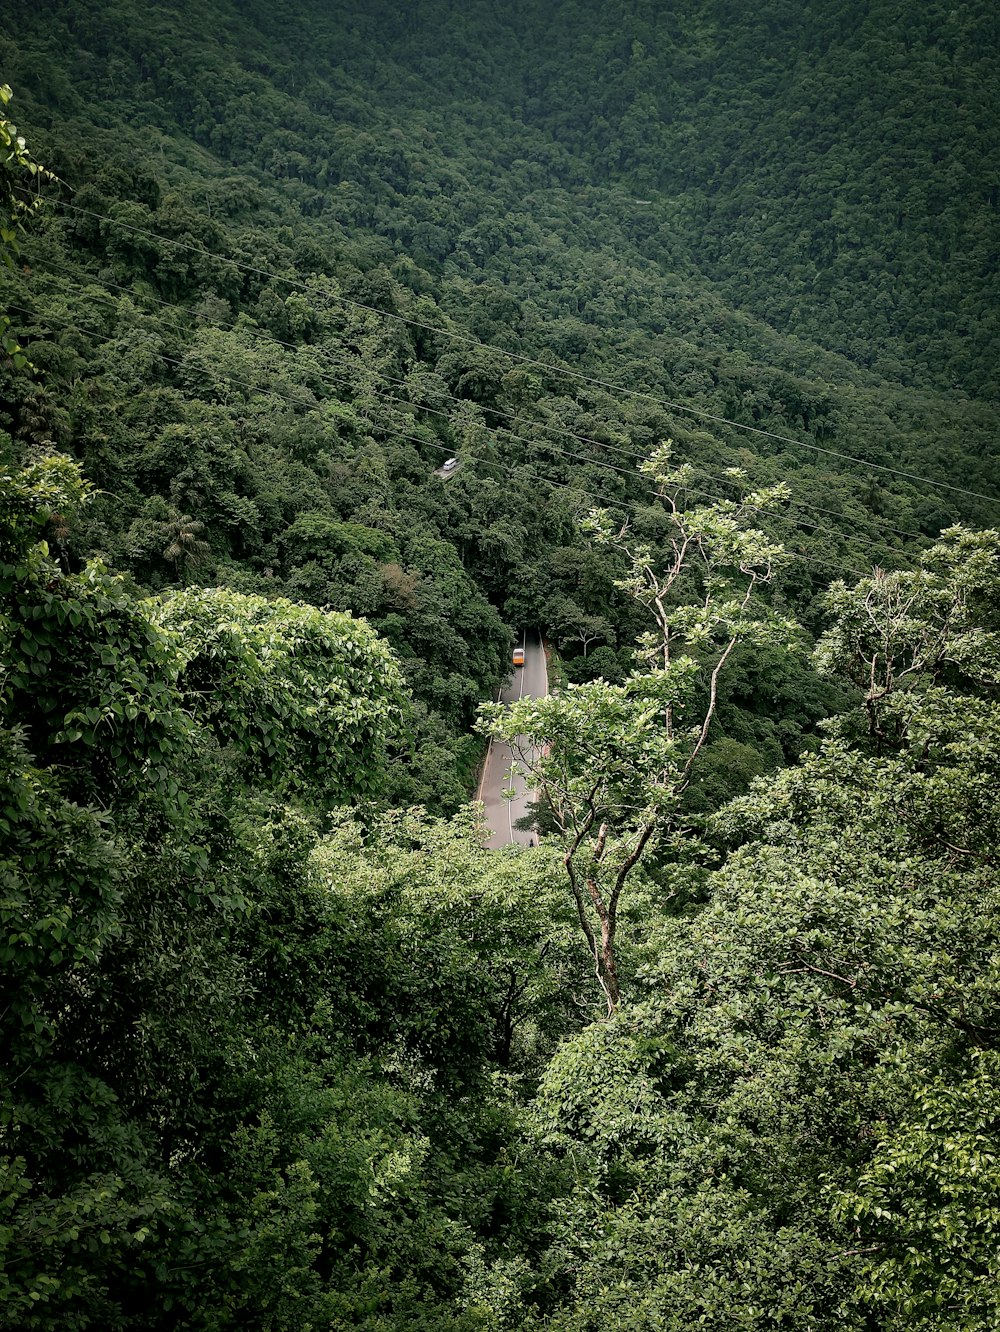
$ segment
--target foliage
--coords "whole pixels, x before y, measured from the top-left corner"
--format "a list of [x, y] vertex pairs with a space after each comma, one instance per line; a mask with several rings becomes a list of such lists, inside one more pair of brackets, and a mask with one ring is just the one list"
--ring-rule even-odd
[[996, 1140], [998, 1124], [996, 1050], [970, 1049], [966, 1066], [935, 1074], [913, 1074], [908, 1107], [854, 1185], [837, 1197], [837, 1211], [866, 1237], [862, 1248], [868, 1260], [859, 1286], [859, 1300], [876, 1308], [885, 1328], [989, 1328], [997, 1322], [996, 1238], [1000, 1212], [1000, 1179], [997, 1168]]
[[982, 679], [983, 658], [997, 652], [997, 579], [1000, 539], [995, 531], [972, 532], [956, 527], [944, 531], [939, 542], [922, 556], [918, 573], [888, 573], [877, 570], [873, 578], [850, 590], [839, 581], [827, 593], [826, 603], [837, 618], [835, 626], [821, 641], [817, 656], [823, 670], [843, 673], [863, 694], [868, 733], [877, 752], [899, 743], [900, 730], [908, 725], [910, 708], [920, 704], [926, 691], [949, 686], [982, 695], [996, 682], [991, 674]]
[[[0, 1323], [19, 1328], [649, 1329], [990, 1328], [996, 1323], [997, 757], [996, 318], [996, 6], [899, 0], [825, 5], [482, 4], [210, 4], [194, 26], [175, 8], [82, 0], [25, 7], [0, 40], [27, 139], [11, 124], [0, 88], [0, 335], [0, 1040]], [[491, 724], [518, 741], [550, 797], [541, 847], [488, 853], [466, 800], [476, 783], [475, 710], [502, 685], [514, 640], [535, 627], [559, 648], [568, 687]], [[789, 651], [794, 617], [821, 639], [817, 660]], [[592, 967], [621, 1002], [598, 1022]], [[56, 183], [26, 142], [73, 188], [43, 211]], [[668, 436], [674, 453], [636, 468]]]
[[737, 645], [776, 643], [794, 631], [759, 605], [757, 589], [769, 581], [782, 552], [757, 529], [746, 527], [746, 515], [784, 496], [784, 491], [750, 495], [744, 502], [688, 508], [684, 500], [690, 472], [671, 468], [669, 443], [653, 454], [644, 470], [657, 481], [665, 509], [666, 535], [659, 547], [633, 540], [627, 528], [615, 533], [606, 514], [595, 513], [589, 521], [599, 543], [615, 545], [626, 557], [627, 571], [618, 584], [652, 615], [657, 631], [641, 636], [637, 656], [646, 667], [618, 686], [597, 680], [540, 700], [522, 700], [508, 709], [484, 709], [485, 730], [511, 744], [559, 839], [578, 917], [610, 1015], [622, 999], [616, 952], [619, 906], [628, 880], [643, 858], [684, 840], [684, 797], [709, 735], [717, 704], [719, 679]]
[[[40, 186], [56, 178], [33, 158], [17, 128], [6, 116], [5, 112], [13, 96], [11, 88], [5, 84], [0, 87], [0, 107], [4, 114], [0, 115], [0, 208], [2, 212], [2, 225], [0, 232], [5, 262], [12, 263], [11, 250], [16, 254], [17, 234], [41, 206]], [[28, 186], [34, 187], [34, 192], [29, 191]]]
[[[441, 1325], [428, 1285], [459, 1295], [464, 1277], [459, 1259], [476, 1223], [440, 1184], [444, 1150], [426, 1139], [431, 1125], [464, 1123], [448, 1097], [421, 1109], [392, 1068], [416, 1058], [438, 1010], [414, 987], [413, 1031], [403, 1047], [389, 1022], [378, 1033], [367, 1017], [382, 998], [374, 961], [390, 976], [406, 969], [405, 950], [383, 928], [353, 921], [307, 868], [316, 832], [303, 812], [276, 805], [276, 792], [295, 788], [307, 803], [366, 798], [377, 780], [380, 744], [399, 699], [398, 676], [389, 653], [365, 625], [307, 608], [228, 593], [185, 592], [160, 603], [141, 599], [97, 566], [66, 573], [39, 538], [87, 497], [75, 464], [56, 456], [4, 478], [3, 591], [5, 677], [0, 875], [4, 965], [2, 1125], [4, 1320], [19, 1327], [128, 1328], [191, 1322], [224, 1329], [252, 1317], [286, 1327], [293, 1315], [322, 1324], [377, 1314], [392, 1326]], [[257, 796], [241, 791], [209, 757], [220, 736], [255, 759]], [[195, 697], [200, 661], [230, 673], [217, 687], [230, 692], [228, 719], [217, 695]], [[488, 1109], [462, 1129], [467, 1147], [502, 1132], [503, 1116]], [[492, 1036], [471, 1016], [467, 1077], [474, 1077]], [[270, 770], [260, 749], [269, 721], [284, 763]], [[387, 1303], [382, 1274], [395, 1263], [400, 1292]], [[333, 977], [351, 997], [332, 1018]], [[318, 714], [334, 753], [317, 750]], [[238, 705], [240, 691], [259, 726], [253, 732]], [[477, 1145], [479, 1185], [491, 1174]], [[462, 1169], [448, 1166], [462, 1193]], [[437, 1002], [458, 1009], [448, 991]]]
[[[7, 118], [6, 112], [13, 95], [11, 88], [4, 83], [0, 88], [0, 263], [12, 267], [19, 252], [18, 237], [28, 221], [40, 211], [43, 203], [41, 189], [44, 185], [57, 183], [57, 178], [33, 157], [16, 125]], [[25, 369], [28, 361], [12, 332], [9, 315], [3, 314], [0, 318], [0, 350], [9, 358], [15, 370]]]
[[188, 705], [198, 720], [211, 727], [221, 747], [234, 749], [241, 759], [240, 779], [263, 777], [268, 786], [287, 791], [310, 791], [311, 797], [330, 804], [370, 797], [377, 791], [386, 742], [400, 727], [403, 700], [398, 670], [390, 652], [365, 623], [345, 615], [221, 589], [203, 589], [168, 594], [149, 606], [151, 620], [172, 634], [182, 661], [181, 684]]
[[[427, 1031], [407, 1042], [415, 1049], [425, 1041], [455, 1040], [459, 1030], [459, 995], [462, 991], [471, 1049], [491, 1041], [495, 1065], [525, 1075], [535, 1066], [539, 1052], [550, 1047], [569, 1023], [581, 971], [571, 940], [571, 923], [560, 895], [554, 892], [550, 855], [496, 856], [484, 848], [481, 827], [466, 815], [447, 823], [430, 821], [415, 811], [391, 814], [367, 832], [350, 822], [317, 845], [312, 863], [354, 918], [378, 921], [378, 927], [399, 940], [398, 953], [410, 953], [409, 978], [401, 988], [383, 980], [398, 1033], [406, 1034], [414, 999], [405, 992], [424, 986], [435, 996], [453, 990], [439, 1017], [440, 1035]], [[464, 1055], [451, 1043], [435, 1055], [438, 1077], [459, 1077]]]
[[[564, 1168], [563, 1191], [553, 1204], [551, 1246], [541, 1264], [553, 1326], [584, 1329], [612, 1319], [622, 1326], [798, 1327], [877, 1326], [987, 1327], [994, 1316], [990, 1235], [995, 1224], [996, 1117], [987, 1084], [996, 1042], [998, 905], [995, 878], [998, 717], [993, 687], [996, 641], [959, 617], [946, 629], [915, 616], [902, 628], [891, 596], [881, 604], [897, 636], [872, 631], [907, 661], [931, 638], [945, 660], [962, 653], [964, 683], [949, 690], [912, 674], [897, 677], [897, 742], [891, 754], [876, 754], [863, 731], [856, 747], [838, 735], [798, 766], [762, 782], [718, 816], [715, 830], [731, 847], [704, 909], [690, 917], [661, 914], [635, 987], [642, 1001], [566, 1043], [547, 1068], [537, 1105], [544, 1148]], [[953, 605], [974, 582], [978, 604], [989, 607], [997, 585], [994, 537], [952, 533], [927, 559], [937, 569], [931, 606]], [[828, 641], [844, 644], [882, 587], [876, 579], [838, 595], [839, 614]], [[972, 546], [985, 554], [972, 579], [954, 553]], [[862, 645], [844, 669], [860, 670], [866, 653]]]

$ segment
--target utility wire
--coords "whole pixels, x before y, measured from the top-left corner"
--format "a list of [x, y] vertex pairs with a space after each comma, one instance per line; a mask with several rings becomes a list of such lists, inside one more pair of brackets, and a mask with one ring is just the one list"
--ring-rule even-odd
[[[586, 465], [633, 478], [641, 457], [622, 449], [604, 445], [599, 441], [563, 428], [553, 427], [537, 422], [529, 422], [531, 426], [541, 431], [550, 431], [601, 449], [607, 447], [613, 452], [629, 459], [635, 466], [627, 468], [590, 456], [561, 449], [548, 442], [528, 438], [505, 427], [486, 424], [487, 429], [534, 449], [541, 443], [551, 452]], [[754, 506], [761, 513], [774, 513], [788, 525], [794, 517], [796, 525], [850, 544], [862, 545], [867, 549], [871, 548], [871, 540], [865, 537], [853, 535], [795, 515]], [[373, 369], [356, 360], [334, 357], [324, 348], [319, 347], [324, 357], [366, 376], [372, 376], [398, 386], [406, 387], [406, 381]], [[385, 401], [442, 418], [453, 425], [455, 420], [448, 412], [392, 394], [379, 393], [368, 386], [370, 392]], [[712, 481], [734, 489], [740, 489], [731, 476], [717, 474], [699, 464], [693, 464], [694, 469], [704, 471]], [[298, 346], [267, 334], [259, 334], [262, 345], [269, 343], [298, 352]], [[689, 493], [717, 501], [722, 498], [711, 491], [689, 484], [684, 487]], [[154, 297], [157, 302], [166, 307], [186, 311], [184, 306]], [[339, 389], [340, 385], [330, 377], [318, 374], [319, 381], [330, 384]], [[897, 529], [887, 529], [899, 535], [921, 538], [921, 534], [904, 532]], [[446, 399], [459, 404], [465, 401], [451, 394], [445, 394]], [[234, 326], [220, 321], [208, 320], [223, 328], [231, 330]], [[102, 336], [94, 330], [82, 330], [90, 336]], [[497, 412], [508, 419], [518, 419], [510, 413]], [[817, 508], [817, 512], [834, 512]], [[259, 330], [250, 330], [256, 335]], [[810, 506], [802, 505], [808, 511]]]
[[[751, 511], [771, 516], [788, 526], [804, 527], [832, 536], [842, 542], [861, 544], [870, 550], [871, 542], [800, 518], [796, 519], [784, 510], [777, 510], [743, 503], [743, 507]], [[628, 469], [548, 445], [550, 451], [559, 455], [614, 474], [634, 478], [636, 468]], [[455, 426], [455, 419], [449, 414], [441, 410], [417, 405], [391, 394], [381, 394], [369, 388], [371, 395], [380, 401], [418, 410], [443, 418], [451, 426]], [[697, 495], [714, 502], [733, 502], [731, 497], [723, 497], [699, 487], [688, 484], [682, 488], [690, 494]], [[496, 426], [492, 432], [506, 435], [513, 440], [533, 447], [536, 442]], [[189, 367], [190, 363], [154, 351], [153, 353], [169, 363], [182, 367]], [[275, 390], [256, 388], [256, 392], [273, 393], [303, 407], [302, 401], [286, 394], [282, 395]], [[86, 328], [78, 324], [71, 326], [90, 337], [104, 338], [98, 330]], [[226, 381], [254, 389], [250, 381], [240, 380], [226, 374]], [[726, 485], [737, 488], [732, 478], [723, 478]], [[646, 491], [651, 495], [658, 498], [658, 492]], [[114, 336], [104, 339], [109, 342], [116, 340]], [[403, 436], [419, 440], [417, 436]]]
[[[551, 423], [532, 420], [528, 424], [539, 430], [572, 439], [621, 456], [637, 466], [644, 460], [642, 455]], [[326, 361], [363, 372], [400, 387], [407, 387], [407, 381], [378, 370], [359, 361], [335, 354], [329, 348], [309, 343], [321, 352]], [[270, 343], [297, 354], [301, 351], [301, 345], [281, 339], [257, 326], [246, 326], [247, 331], [262, 343]], [[928, 541], [926, 534], [899, 528], [876, 519], [882, 531], [917, 541]], [[142, 300], [150, 300], [164, 308], [177, 310], [190, 316], [192, 307], [144, 292]], [[844, 520], [844, 514], [812, 503], [795, 496], [795, 502], [801, 509]], [[732, 485], [732, 477], [717, 472], [701, 462], [688, 462], [688, 464], [714, 481]], [[134, 289], [102, 277], [87, 284], [99, 283], [103, 288], [111, 288], [126, 295], [135, 296]], [[198, 318], [223, 330], [235, 331], [236, 324], [199, 313]], [[86, 290], [85, 286], [67, 265], [52, 265], [62, 271], [79, 290]], [[492, 407], [484, 409], [492, 416], [499, 416], [515, 422], [521, 419], [514, 413]], [[440, 395], [453, 403], [462, 403], [468, 401], [452, 393]], [[320, 380], [339, 386], [332, 377], [319, 375]], [[846, 540], [865, 540], [840, 533]]]
[[[515, 471], [525, 472], [534, 480], [577, 496], [582, 495], [614, 508], [638, 510], [634, 503], [600, 495], [589, 489], [553, 481], [521, 464], [505, 465], [465, 448], [464, 452], [476, 461], [513, 475]], [[860, 570], [836, 561], [783, 550], [784, 557], [849, 573], [860, 578], [868, 578], [871, 571]], [[241, 386], [256, 394], [287, 401], [300, 409], [305, 405], [300, 397], [271, 388], [266, 388], [227, 374], [227, 382]], [[374, 428], [450, 455], [454, 452], [453, 448], [398, 429], [394, 426], [386, 426], [370, 423]], [[47, 317], [48, 321], [68, 330], [72, 329], [90, 338], [96, 338], [106, 344], [118, 341], [117, 336], [108, 336], [97, 330], [89, 329], [73, 320], [57, 321]], [[150, 354], [164, 363], [185, 369], [185, 361], [152, 348], [146, 348]], [[741, 506], [749, 511], [764, 513], [780, 522], [789, 522], [788, 516], [782, 513], [747, 504]], [[8, 307], [30, 315], [34, 313], [26, 307], [16, 305]], [[646, 494], [657, 500], [663, 498], [654, 490], [646, 490]], [[718, 501], [723, 497], [710, 495], [706, 492], [698, 492]]]
[[[702, 419], [871, 470], [983, 501], [993, 505], [1000, 505], [1000, 498], [956, 486], [908, 471], [864, 460], [843, 452], [808, 443], [777, 432], [735, 421], [707, 410], [670, 401], [657, 395], [625, 386], [564, 367], [490, 345], [479, 340], [406, 316], [383, 310], [335, 293], [323, 292], [325, 298], [386, 319], [390, 319], [500, 355], [550, 373], [556, 373], [617, 394], [623, 394]], [[67, 211], [89, 217], [231, 266], [236, 269], [316, 296], [318, 290], [304, 283], [205, 249], [61, 200], [54, 200], [55, 205]]]

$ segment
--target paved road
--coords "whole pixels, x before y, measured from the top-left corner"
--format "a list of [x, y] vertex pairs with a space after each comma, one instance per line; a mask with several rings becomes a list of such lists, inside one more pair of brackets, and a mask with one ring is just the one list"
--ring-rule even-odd
[[[501, 794], [508, 786], [506, 775], [512, 761], [512, 751], [505, 742], [491, 741], [480, 783], [478, 797], [485, 804], [485, 818], [491, 833], [486, 845], [494, 849], [514, 843], [526, 845], [535, 839], [535, 834], [519, 830], [513, 825], [526, 814], [530, 794], [522, 777], [514, 780], [515, 798], [508, 802]], [[525, 666], [515, 669], [501, 692], [500, 702], [511, 703], [522, 697], [539, 697], [547, 695], [548, 687], [545, 654], [538, 636], [529, 634], [525, 643], [526, 653]]]

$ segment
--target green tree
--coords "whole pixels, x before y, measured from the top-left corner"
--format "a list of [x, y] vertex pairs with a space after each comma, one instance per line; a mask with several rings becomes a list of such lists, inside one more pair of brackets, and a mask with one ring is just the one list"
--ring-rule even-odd
[[[261, 853], [269, 838], [262, 813], [276, 788], [293, 791], [303, 804], [364, 798], [377, 788], [383, 743], [399, 705], [398, 675], [391, 656], [365, 625], [314, 610], [222, 593], [181, 593], [163, 603], [142, 600], [98, 564], [68, 573], [51, 556], [44, 535], [70, 528], [89, 491], [70, 459], [51, 457], [0, 479], [0, 656], [4, 663], [0, 742], [0, 920], [4, 937], [0, 1033], [7, 1056], [0, 1085], [4, 1141], [0, 1197], [4, 1316], [13, 1327], [120, 1328], [157, 1326], [172, 1308], [222, 1328], [244, 1314], [287, 1323], [292, 1305], [330, 1321], [336, 1313], [318, 1278], [319, 1248], [314, 1225], [316, 1178], [361, 1178], [292, 1149], [301, 1127], [266, 1089], [279, 1083], [300, 1111], [330, 1120], [330, 1103], [315, 1088], [336, 1082], [326, 1042], [339, 1032], [326, 1022], [322, 1056], [274, 1033], [273, 1025], [291, 1012], [301, 1032], [331, 983], [339, 920], [323, 915], [324, 894], [311, 894], [302, 854]], [[312, 844], [316, 833], [300, 810], [282, 810], [283, 841]], [[397, 1096], [372, 1088], [371, 1115], [406, 1118]], [[255, 774], [259, 798], [229, 772], [224, 745]], [[260, 923], [265, 914], [286, 927], [280, 940]], [[197, 692], [196, 680], [224, 691], [218, 701]], [[382, 1150], [369, 1141], [356, 1165]], [[317, 935], [327, 950], [315, 965]]]
[[1000, 603], [997, 592], [997, 535], [994, 531], [974, 532], [958, 526], [944, 530], [938, 543], [922, 556], [917, 572], [877, 572], [854, 589], [837, 580], [824, 598], [837, 623], [820, 641], [817, 658], [823, 670], [846, 678], [863, 696], [867, 732], [876, 753], [891, 752], [906, 738], [910, 709], [921, 707], [926, 693], [952, 685], [981, 695], [988, 687], [981, 674], [984, 654], [994, 649], [1000, 629]]
[[0, 477], [0, 658], [4, 663], [0, 742], [3, 758], [0, 858], [0, 924], [3, 930], [4, 1156], [4, 1308], [13, 1325], [85, 1327], [102, 1315], [127, 1253], [140, 1251], [152, 1228], [176, 1215], [177, 1198], [135, 1117], [140, 1104], [166, 1137], [184, 1138], [177, 1111], [179, 1088], [206, 1056], [205, 1039], [229, 980], [229, 964], [210, 941], [223, 933], [233, 893], [218, 881], [211, 901], [202, 881], [208, 860], [197, 820], [181, 793], [181, 774], [193, 755], [193, 732], [176, 684], [180, 662], [168, 636], [154, 626], [122, 583], [97, 565], [69, 575], [52, 559], [43, 535], [56, 523], [65, 528], [88, 493], [75, 463], [52, 456], [21, 472]]
[[901, 1117], [883, 1137], [871, 1161], [835, 1199], [836, 1215], [854, 1228], [865, 1266], [856, 1295], [859, 1305], [873, 1308], [885, 1329], [961, 1329], [984, 1332], [995, 1326], [1000, 1313], [997, 1252], [1000, 1229], [1000, 1168], [998, 1164], [1000, 1109], [997, 1092], [997, 1050], [973, 1047], [958, 1065], [942, 1071], [915, 1068], [904, 1083], [908, 1103]]
[[628, 880], [644, 857], [684, 839], [684, 797], [716, 712], [719, 679], [738, 644], [787, 641], [793, 626], [772, 616], [755, 596], [781, 559], [781, 548], [746, 523], [747, 516], [785, 497], [784, 487], [717, 506], [686, 507], [690, 470], [672, 468], [667, 443], [643, 467], [657, 484], [666, 512], [666, 539], [659, 548], [631, 539], [627, 526], [616, 531], [607, 513], [594, 513], [590, 525], [598, 542], [616, 546], [628, 563], [627, 575], [618, 583], [650, 613], [657, 628], [640, 639], [639, 654], [647, 668], [618, 686], [599, 680], [538, 700], [524, 700], [508, 709], [484, 708], [484, 729], [511, 744], [563, 847], [563, 861], [579, 920], [610, 1015], [622, 1000], [616, 951], [620, 903]]
[[329, 804], [373, 797], [380, 789], [387, 741], [400, 730], [404, 701], [399, 669], [390, 651], [365, 622], [346, 614], [219, 589], [189, 589], [146, 604], [152, 620], [171, 634], [183, 663], [180, 684], [197, 719], [213, 732], [221, 748], [235, 755], [241, 780], [258, 781]]
[[[896, 681], [877, 705], [880, 731], [894, 739], [889, 752], [869, 735], [867, 701], [835, 724], [819, 752], [757, 785], [714, 817], [713, 837], [729, 854], [707, 883], [708, 899], [701, 911], [651, 916], [635, 1003], [565, 1042], [545, 1071], [537, 1104], [540, 1133], [564, 1182], [552, 1205], [551, 1245], [541, 1263], [555, 1307], [549, 1325], [575, 1330], [605, 1325], [766, 1329], [858, 1326], [987, 1329], [996, 1319], [997, 1125], [993, 1075], [1000, 993], [996, 954], [1000, 926], [995, 869], [1000, 712], [996, 698], [997, 637], [992, 627], [1000, 569], [997, 534], [952, 531], [927, 555], [921, 572], [906, 577], [905, 623], [897, 593], [880, 575], [837, 590], [835, 618], [821, 656], [847, 673]], [[950, 665], [906, 673], [914, 659]]]
[[[13, 96], [11, 88], [4, 83], [0, 88], [0, 261], [8, 268], [12, 267], [19, 252], [18, 236], [28, 221], [38, 214], [43, 206], [42, 187], [58, 183], [57, 177], [34, 159], [16, 125], [7, 116], [6, 111]], [[29, 362], [12, 334], [10, 317], [3, 313], [0, 317], [0, 349], [11, 359], [15, 369], [23, 369]]]
[[13, 96], [10, 86], [0, 84], [0, 238], [3, 261], [9, 266], [18, 252], [18, 234], [29, 220], [39, 212], [43, 205], [42, 186], [56, 182], [57, 178], [34, 159], [17, 127], [6, 115], [6, 110]]
[[161, 556], [171, 563], [183, 583], [189, 574], [207, 559], [211, 546], [199, 535], [204, 529], [204, 524], [188, 515], [174, 511], [163, 526], [168, 543]]

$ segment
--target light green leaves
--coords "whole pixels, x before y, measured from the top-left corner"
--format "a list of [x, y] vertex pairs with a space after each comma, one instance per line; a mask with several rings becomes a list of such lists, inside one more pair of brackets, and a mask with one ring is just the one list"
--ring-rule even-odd
[[1000, 1062], [994, 1050], [972, 1050], [964, 1067], [935, 1076], [923, 1069], [910, 1080], [910, 1106], [904, 1118], [887, 1135], [854, 1185], [836, 1195], [835, 1215], [855, 1226], [866, 1258], [859, 1294], [876, 1307], [886, 1329], [963, 1329], [967, 1332], [990, 1332], [1000, 1320], [1000, 1139], [997, 1128], [1000, 1117]]
[[170, 631], [183, 660], [182, 685], [198, 718], [213, 729], [219, 741], [242, 756], [252, 781], [262, 776], [280, 789], [306, 791], [332, 804], [371, 796], [378, 788], [387, 740], [398, 730], [404, 701], [399, 671], [391, 652], [366, 624], [347, 615], [285, 601], [246, 596], [223, 589], [191, 589], [146, 604], [155, 623]]
[[483, 708], [482, 730], [509, 743], [539, 794], [543, 815], [560, 840], [580, 923], [611, 1013], [621, 1000], [615, 952], [619, 905], [627, 880], [642, 860], [676, 839], [683, 827], [683, 802], [695, 765], [708, 740], [718, 701], [718, 682], [737, 645], [791, 646], [797, 634], [790, 621], [773, 615], [759, 594], [782, 557], [781, 548], [748, 523], [748, 515], [785, 501], [788, 491], [782, 485], [739, 501], [700, 507], [687, 507], [688, 471], [672, 469], [669, 440], [642, 466], [659, 484], [664, 536], [656, 544], [635, 540], [626, 525], [617, 530], [607, 510], [594, 510], [583, 525], [598, 544], [613, 547], [624, 560], [628, 572], [616, 583], [647, 611], [655, 626], [639, 638], [637, 654], [645, 667], [620, 686], [598, 680], [540, 700], [522, 700], [509, 709]]
[[28, 150], [24, 136], [18, 133], [16, 125], [6, 117], [5, 111], [13, 96], [9, 85], [1, 85], [0, 90], [0, 244], [0, 258], [9, 266], [17, 249], [17, 233], [27, 219], [39, 211], [42, 205], [39, 188], [42, 184], [58, 182], [56, 176], [36, 162]]

